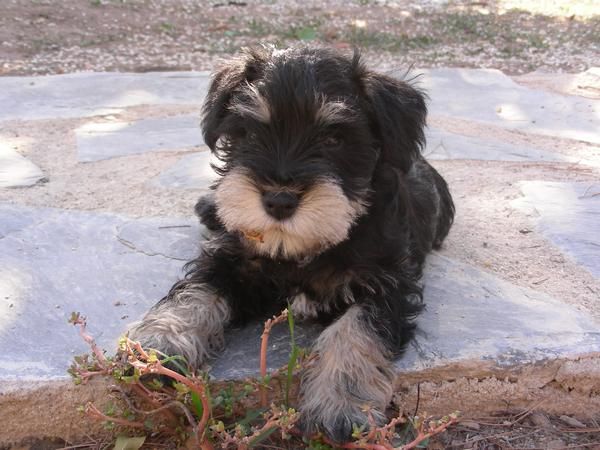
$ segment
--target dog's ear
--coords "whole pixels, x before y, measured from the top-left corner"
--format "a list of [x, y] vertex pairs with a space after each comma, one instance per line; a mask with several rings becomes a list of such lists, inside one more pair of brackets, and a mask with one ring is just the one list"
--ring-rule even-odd
[[425, 99], [425, 94], [407, 82], [367, 70], [359, 61], [356, 65], [358, 80], [365, 99], [373, 130], [379, 141], [380, 147], [380, 163], [391, 165], [405, 172], [409, 170], [413, 162], [419, 155], [425, 143], [424, 128], [426, 120], [427, 110]]
[[267, 48], [259, 49], [245, 49], [241, 57], [229, 61], [213, 75], [202, 109], [202, 117], [201, 124], [205, 143], [213, 150], [221, 135], [220, 126], [223, 120], [229, 113], [228, 109], [234, 92], [244, 84], [251, 83], [261, 77], [263, 64], [271, 50]]

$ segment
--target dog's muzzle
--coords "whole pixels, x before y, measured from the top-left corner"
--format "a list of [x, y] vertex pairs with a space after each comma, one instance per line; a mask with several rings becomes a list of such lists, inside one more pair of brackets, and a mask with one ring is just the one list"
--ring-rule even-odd
[[265, 192], [262, 196], [262, 203], [267, 213], [272, 217], [278, 220], [283, 220], [291, 217], [297, 209], [300, 200], [298, 195], [292, 192], [280, 191], [274, 192]]

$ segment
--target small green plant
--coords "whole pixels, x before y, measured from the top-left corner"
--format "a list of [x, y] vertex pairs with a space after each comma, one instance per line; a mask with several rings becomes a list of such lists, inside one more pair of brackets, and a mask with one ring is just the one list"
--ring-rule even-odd
[[270, 34], [270, 26], [264, 21], [253, 18], [248, 22], [248, 27], [251, 36], [256, 36], [261, 37]]
[[303, 41], [311, 41], [317, 38], [317, 31], [315, 27], [309, 26], [303, 26], [305, 27], [298, 28], [293, 31], [293, 34], [296, 39]]
[[164, 21], [159, 24], [158, 28], [164, 33], [170, 35], [174, 35], [176, 31], [176, 29], [175, 25], [169, 22]]
[[[294, 448], [307, 448], [317, 450], [329, 450], [334, 448], [387, 450], [394, 449], [392, 443], [401, 437], [397, 429], [410, 423], [411, 435], [400, 448], [411, 449], [455, 423], [458, 417], [454, 414], [435, 421], [426, 416], [409, 420], [401, 416], [393, 419], [385, 426], [379, 428], [374, 421], [355, 427], [351, 442], [336, 445], [320, 434], [306, 439], [296, 426], [300, 415], [291, 404], [291, 392], [294, 376], [301, 370], [306, 359], [306, 352], [295, 344], [294, 316], [286, 310], [266, 321], [261, 339], [260, 364], [261, 376], [227, 384], [210, 383], [207, 373], [194, 373], [181, 356], [169, 356], [152, 349], [146, 349], [124, 335], [119, 341], [119, 350], [115, 357], [107, 357], [86, 330], [86, 320], [78, 313], [73, 313], [70, 322], [79, 327], [80, 335], [91, 347], [91, 355], [76, 356], [69, 372], [77, 384], [84, 384], [93, 376], [111, 376], [116, 382], [117, 401], [108, 402], [102, 412], [91, 402], [79, 408], [87, 416], [104, 422], [108, 430], [124, 429], [135, 430], [136, 437], [118, 436], [114, 448], [135, 450], [151, 440], [162, 438], [179, 445], [192, 445], [203, 450], [264, 448], [267, 444], [287, 442]], [[265, 370], [269, 335], [273, 326], [288, 321], [291, 349], [287, 365], [270, 373]], [[282, 399], [273, 396], [275, 382], [284, 387]]]

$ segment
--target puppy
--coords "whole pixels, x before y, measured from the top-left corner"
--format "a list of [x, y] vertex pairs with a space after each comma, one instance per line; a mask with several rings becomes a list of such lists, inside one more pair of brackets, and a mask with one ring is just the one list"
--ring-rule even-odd
[[445, 181], [422, 157], [426, 106], [423, 93], [406, 82], [371, 71], [364, 66], [357, 52], [348, 56], [329, 49], [304, 47], [279, 50], [268, 47], [249, 50], [214, 74], [203, 108], [202, 125], [205, 142], [222, 163], [212, 196], [201, 199], [196, 208], [206, 226], [216, 234], [204, 244], [201, 256], [187, 264], [187, 275], [129, 331], [132, 338], [168, 354], [182, 354], [192, 366], [198, 367], [223, 347], [225, 329], [258, 318], [265, 318], [289, 305], [297, 318], [318, 319], [329, 324], [314, 343], [315, 362], [302, 374], [300, 410], [306, 434], [321, 431], [338, 442], [350, 438], [353, 424], [368, 424], [366, 406], [377, 423], [385, 423], [384, 411], [393, 394], [394, 362], [414, 333], [414, 318], [422, 308], [420, 277], [427, 252], [440, 246], [453, 221], [454, 206]]

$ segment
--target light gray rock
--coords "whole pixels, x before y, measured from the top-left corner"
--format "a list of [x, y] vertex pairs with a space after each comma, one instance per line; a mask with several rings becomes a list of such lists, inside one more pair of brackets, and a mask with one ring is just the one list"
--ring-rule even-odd
[[[490, 69], [447, 69], [414, 70], [423, 75], [418, 82], [428, 93], [431, 100], [430, 111], [434, 114], [487, 123], [505, 128], [596, 143], [600, 143], [598, 112], [600, 108], [600, 101], [577, 96], [568, 96], [520, 86], [499, 71]], [[118, 113], [125, 107], [146, 104], [191, 104], [200, 105], [208, 87], [209, 74], [197, 72], [165, 72], [140, 74], [114, 73], [84, 73], [38, 77], [0, 77], [0, 120], [80, 117]]]
[[582, 162], [578, 159], [530, 147], [520, 146], [497, 140], [466, 136], [434, 128], [426, 130], [427, 146], [423, 153], [428, 159], [437, 160], [458, 159], [504, 161], [525, 161]]
[[189, 219], [175, 218], [156, 218], [151, 220], [144, 218], [130, 220], [121, 225], [117, 226], [117, 239], [124, 245], [140, 253], [150, 256], [160, 256], [186, 262], [198, 256], [204, 228]]
[[[0, 205], [0, 319], [0, 385], [2, 380], [46, 380], [63, 378], [73, 355], [89, 351], [67, 320], [73, 310], [88, 316], [89, 329], [103, 348], [112, 353], [118, 337], [126, 328], [126, 324], [142, 316], [146, 310], [165, 294], [181, 273], [182, 262], [195, 256], [201, 228], [195, 219], [167, 218], [131, 219], [117, 215]], [[536, 361], [563, 355], [600, 350], [599, 326], [584, 314], [545, 295], [511, 285], [477, 269], [433, 254], [427, 267], [425, 297], [428, 309], [420, 317], [417, 338], [397, 365], [399, 371], [414, 370], [468, 360], [486, 359], [500, 366]], [[262, 322], [227, 334], [228, 347], [212, 364], [212, 376], [223, 380], [258, 374], [258, 359]], [[288, 326], [279, 324], [274, 331], [269, 345], [268, 366], [273, 369], [286, 364], [289, 351]], [[297, 324], [298, 344], [307, 347], [320, 330], [318, 325]]]
[[160, 151], [178, 151], [203, 145], [203, 141], [199, 123], [199, 115], [193, 114], [147, 119], [131, 122], [111, 122], [87, 123], [75, 130], [77, 140], [78, 158], [81, 162], [95, 161], [135, 154]]
[[600, 182], [595, 183], [587, 182], [576, 183], [560, 182], [529, 181], [520, 183], [520, 189], [524, 197], [513, 201], [513, 206], [531, 215], [541, 233], [596, 277], [600, 277]]
[[[396, 362], [397, 370], [402, 372], [426, 369], [456, 362], [486, 360], [499, 367], [526, 364], [568, 355], [600, 350], [600, 325], [581, 312], [544, 294], [515, 286], [478, 269], [435, 254], [430, 256], [425, 273], [425, 287], [424, 298], [426, 309], [417, 320], [418, 326], [416, 339], [411, 342], [404, 356]], [[228, 336], [229, 345], [219, 359], [212, 364], [212, 375], [218, 379], [239, 378], [256, 375], [259, 364], [259, 342], [262, 324], [231, 332]], [[276, 369], [286, 364], [289, 353], [289, 335], [286, 325], [279, 325], [272, 333], [267, 361], [270, 369]], [[299, 344], [307, 347], [322, 327], [312, 324], [301, 324], [297, 333]], [[231, 361], [245, 361], [244, 365], [234, 365]]]
[[117, 337], [126, 330], [127, 324], [140, 318], [146, 310], [162, 297], [181, 274], [182, 259], [196, 255], [199, 229], [196, 219], [131, 219], [117, 215], [0, 205], [0, 322], [0, 386], [3, 380], [43, 380], [63, 378], [73, 356], [90, 350], [79, 337], [75, 328], [67, 322], [72, 311], [79, 311], [89, 318], [89, 330], [109, 353], [114, 351]]
[[0, 141], [0, 188], [26, 187], [31, 186], [44, 179], [44, 175], [40, 168], [26, 158], [15, 151], [4, 145]]
[[498, 70], [488, 69], [458, 69], [442, 68], [414, 71], [423, 74], [418, 80], [418, 85], [426, 90], [431, 100], [428, 108], [432, 114], [463, 119], [526, 132], [579, 140], [594, 143], [600, 143], [600, 121], [598, 117], [600, 110], [600, 101], [576, 96], [568, 96], [520, 86]]
[[210, 163], [217, 163], [208, 150], [204, 152], [191, 154], [183, 156], [178, 162], [161, 173], [161, 174], [151, 181], [154, 185], [171, 188], [207, 188], [216, 180], [218, 176], [211, 167]]
[[130, 106], [168, 104], [199, 105], [207, 90], [208, 74], [200, 72], [159, 72], [155, 73], [79, 73], [38, 77], [0, 77], [0, 120], [21, 120], [68, 118], [115, 114]]
[[[427, 137], [427, 146], [423, 154], [429, 159], [436, 160], [459, 159], [510, 161], [546, 161], [582, 163], [587, 163], [578, 159], [537, 149], [532, 147], [516, 146], [506, 142], [490, 139], [485, 139], [461, 135], [435, 128], [429, 128], [426, 133]], [[217, 162], [208, 151], [183, 156], [177, 163], [164, 171], [151, 182], [155, 185], [173, 188], [206, 188], [218, 177], [209, 164]]]
[[405, 356], [396, 363], [401, 371], [430, 368], [462, 360], [489, 360], [500, 366], [526, 364], [557, 357], [600, 350], [600, 324], [590, 319], [588, 315], [545, 294], [513, 285], [474, 267], [434, 254], [429, 258], [424, 279], [425, 286], [424, 297], [427, 309], [418, 319], [417, 337], [411, 344]]

